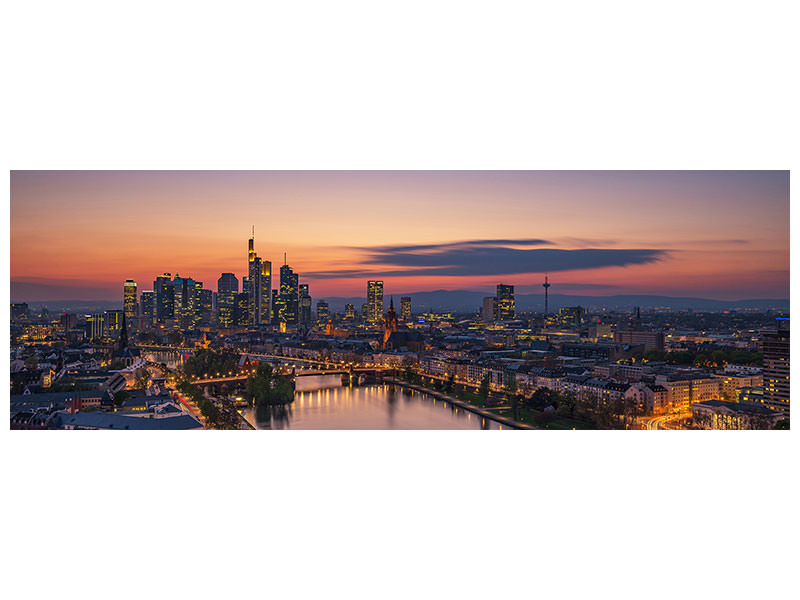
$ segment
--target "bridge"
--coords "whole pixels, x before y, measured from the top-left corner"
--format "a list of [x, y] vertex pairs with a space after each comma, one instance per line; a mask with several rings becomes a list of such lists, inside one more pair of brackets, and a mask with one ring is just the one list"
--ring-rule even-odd
[[[346, 385], [353, 382], [354, 376], [367, 375], [379, 377], [394, 370], [392, 368], [382, 367], [355, 367], [351, 365], [345, 368], [339, 367], [335, 368], [294, 370], [290, 372], [283, 371], [278, 373], [290, 376], [293, 382], [300, 377], [308, 377], [332, 375], [341, 375], [342, 383]], [[237, 373], [221, 374], [215, 377], [209, 377], [197, 378], [189, 382], [206, 389], [210, 388], [213, 394], [232, 385], [237, 386], [245, 382], [248, 376], [252, 374], [252, 371], [241, 371]]]

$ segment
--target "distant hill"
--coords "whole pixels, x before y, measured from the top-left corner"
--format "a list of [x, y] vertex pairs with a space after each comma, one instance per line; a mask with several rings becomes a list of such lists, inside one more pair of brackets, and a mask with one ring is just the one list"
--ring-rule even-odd
[[[649, 295], [629, 295], [595, 296], [552, 294], [549, 297], [549, 310], [557, 310], [562, 307], [580, 305], [584, 307], [630, 309], [637, 307], [646, 308], [668, 307], [674, 310], [684, 310], [689, 309], [702, 310], [761, 309], [789, 310], [789, 299], [748, 299], [729, 301], [689, 297], [676, 297]], [[462, 290], [438, 290], [436, 291], [410, 293], [393, 295], [396, 307], [399, 311], [399, 300], [401, 296], [411, 296], [413, 307], [414, 312], [448, 310], [459, 312], [476, 312], [482, 304], [483, 298], [491, 295], [485, 292]], [[536, 294], [515, 294], [517, 311], [544, 311], [544, 298], [542, 293]], [[366, 300], [362, 297], [330, 297], [325, 299], [329, 304], [332, 311], [343, 311], [345, 303], [353, 303], [357, 311]], [[388, 306], [388, 295], [383, 301]]]
[[37, 312], [43, 307], [46, 307], [50, 313], [65, 312], [81, 313], [86, 312], [112, 310], [118, 310], [123, 308], [123, 301], [78, 300], [60, 300], [46, 302], [42, 301], [28, 302], [29, 308]]

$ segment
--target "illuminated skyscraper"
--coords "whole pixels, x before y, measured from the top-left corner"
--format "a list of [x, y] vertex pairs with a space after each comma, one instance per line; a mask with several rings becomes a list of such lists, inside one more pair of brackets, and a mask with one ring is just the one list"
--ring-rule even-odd
[[172, 278], [170, 273], [165, 273], [161, 276], [158, 276], [153, 284], [155, 297], [155, 308], [156, 318], [158, 323], [164, 323], [166, 320], [174, 318], [174, 289], [172, 285]]
[[400, 319], [408, 323], [411, 319], [411, 297], [401, 297], [400, 302]]
[[217, 293], [217, 317], [220, 327], [227, 328], [235, 326], [235, 311], [236, 297], [239, 292], [239, 281], [233, 273], [222, 273], [218, 280]]
[[353, 304], [349, 303], [345, 305], [345, 319], [350, 320], [354, 320], [355, 318], [355, 309]]
[[325, 323], [329, 318], [329, 306], [327, 302], [323, 300], [317, 301], [317, 319], [318, 323]]
[[214, 292], [209, 289], [202, 288], [202, 283], [198, 293], [198, 300], [199, 324], [206, 325], [211, 325], [214, 301]]
[[262, 325], [269, 325], [271, 318], [271, 311], [270, 307], [271, 299], [271, 261], [263, 260], [261, 264], [260, 289], [260, 299], [259, 320]]
[[254, 247], [254, 232], [248, 242], [248, 276], [243, 291], [249, 294], [249, 302], [250, 324], [254, 326], [265, 325], [269, 323], [270, 317], [271, 261], [264, 261], [255, 254]]
[[122, 310], [110, 310], [105, 311], [104, 320], [105, 334], [113, 338], [117, 338], [122, 328], [123, 322], [123, 316], [126, 313]]
[[762, 334], [761, 339], [763, 358], [763, 379], [765, 403], [772, 409], [784, 411], [788, 417], [790, 406], [790, 322], [788, 318], [782, 318], [777, 321], [778, 326], [776, 332], [766, 332]]
[[367, 298], [368, 310], [367, 319], [369, 323], [374, 325], [380, 322], [383, 318], [383, 281], [369, 280], [367, 283]]
[[153, 326], [155, 319], [155, 291], [142, 291], [140, 298], [140, 305], [139, 316], [142, 328], [149, 328]]
[[249, 294], [244, 292], [242, 293], [236, 294], [235, 298], [234, 315], [234, 326], [238, 328], [245, 328], [250, 324], [249, 307]]
[[312, 316], [312, 299], [309, 292], [309, 288], [308, 284], [299, 284], [299, 322], [305, 324], [310, 324]]
[[514, 285], [509, 285], [497, 284], [497, 320], [502, 321], [515, 319], [515, 310]]
[[97, 313], [94, 313], [86, 315], [86, 334], [89, 339], [101, 339], [104, 334], [104, 319], [103, 315]]
[[284, 264], [280, 270], [280, 293], [279, 297], [281, 304], [278, 319], [279, 323], [294, 324], [298, 323], [298, 305], [299, 301], [298, 292], [298, 277], [288, 265]]
[[124, 284], [123, 291], [124, 314], [129, 323], [134, 323], [137, 316], [137, 284], [131, 279], [127, 279]]
[[278, 289], [273, 289], [271, 296], [271, 321], [273, 325], [278, 324], [281, 311], [282, 304], [280, 300], [280, 295]]

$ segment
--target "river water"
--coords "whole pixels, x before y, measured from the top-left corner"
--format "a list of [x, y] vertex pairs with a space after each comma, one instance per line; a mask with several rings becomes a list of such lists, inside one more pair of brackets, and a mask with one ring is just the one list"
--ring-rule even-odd
[[389, 384], [358, 386], [341, 386], [341, 376], [298, 377], [294, 402], [284, 407], [274, 407], [264, 410], [247, 409], [243, 413], [246, 419], [258, 429], [340, 429], [372, 430], [395, 429], [417, 430], [432, 429], [503, 429], [501, 425], [427, 395]]

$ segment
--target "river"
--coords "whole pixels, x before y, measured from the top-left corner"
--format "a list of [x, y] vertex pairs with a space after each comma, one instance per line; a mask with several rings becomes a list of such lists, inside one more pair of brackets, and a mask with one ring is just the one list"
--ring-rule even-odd
[[254, 409], [248, 409], [243, 412], [244, 417], [258, 429], [289, 429], [372, 430], [395, 429], [405, 430], [490, 429], [503, 429], [502, 425], [434, 398], [428, 395], [389, 384], [358, 386], [341, 386], [341, 376], [298, 377], [294, 402], [284, 407], [272, 407], [257, 414]]

